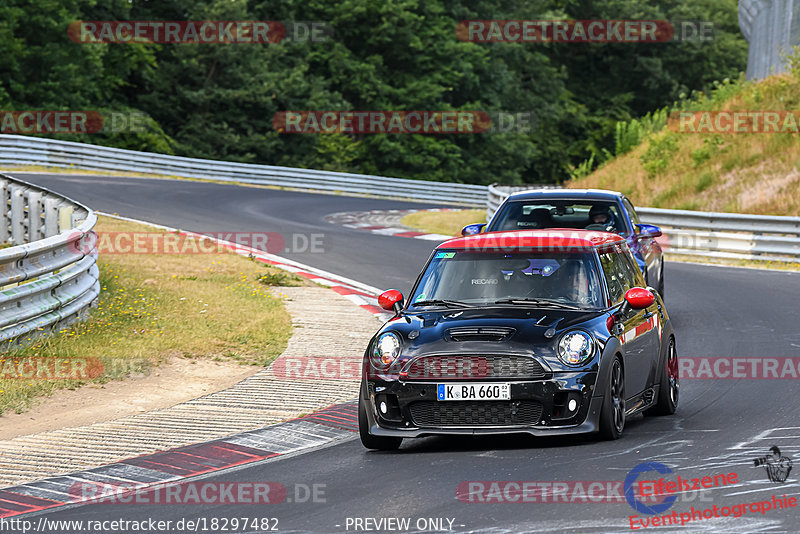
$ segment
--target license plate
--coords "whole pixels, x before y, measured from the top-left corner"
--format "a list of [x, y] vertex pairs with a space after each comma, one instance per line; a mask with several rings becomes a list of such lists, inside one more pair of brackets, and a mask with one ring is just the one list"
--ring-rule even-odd
[[485, 400], [510, 400], [510, 383], [460, 383], [458, 384], [437, 384], [437, 400], [442, 401]]

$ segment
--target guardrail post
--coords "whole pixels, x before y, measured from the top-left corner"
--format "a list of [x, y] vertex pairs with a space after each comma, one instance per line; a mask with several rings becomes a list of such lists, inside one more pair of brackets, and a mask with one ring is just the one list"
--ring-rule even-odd
[[45, 225], [45, 237], [50, 237], [59, 234], [59, 214], [58, 207], [61, 201], [58, 198], [46, 197], [44, 201]]
[[28, 226], [28, 240], [31, 242], [44, 238], [42, 214], [42, 192], [34, 191], [28, 191], [28, 212], [27, 216]]
[[59, 219], [59, 223], [58, 223], [60, 232], [65, 232], [73, 228], [73, 223], [73, 210], [72, 206], [63, 206], [58, 209]]
[[25, 231], [24, 194], [25, 188], [17, 185], [11, 184], [11, 237], [13, 244], [18, 245], [25, 243]]
[[11, 220], [10, 213], [10, 196], [9, 182], [6, 180], [0, 180], [0, 243], [3, 244], [8, 242], [10, 236], [9, 232]]

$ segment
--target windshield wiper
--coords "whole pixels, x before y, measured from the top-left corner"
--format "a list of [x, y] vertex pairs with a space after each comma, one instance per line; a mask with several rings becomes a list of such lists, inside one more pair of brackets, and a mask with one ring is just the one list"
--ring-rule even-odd
[[467, 303], [462, 302], [453, 300], [439, 299], [431, 299], [427, 300], [423, 300], [412, 303], [413, 306], [420, 306], [439, 305], [446, 306], [463, 307], [467, 308], [473, 306]]
[[495, 304], [529, 304], [553, 307], [564, 309], [577, 310], [582, 310], [583, 308], [547, 299], [531, 298], [508, 298], [506, 299], [495, 300]]

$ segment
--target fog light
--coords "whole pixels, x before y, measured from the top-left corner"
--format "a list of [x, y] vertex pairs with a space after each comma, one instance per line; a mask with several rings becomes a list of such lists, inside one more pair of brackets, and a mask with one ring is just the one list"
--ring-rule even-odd
[[568, 409], [570, 412], [575, 411], [575, 410], [577, 407], [577, 403], [575, 399], [571, 399], [568, 403]]
[[381, 402], [380, 405], [380, 410], [382, 414], [386, 414], [388, 410], [387, 405], [385, 402]]

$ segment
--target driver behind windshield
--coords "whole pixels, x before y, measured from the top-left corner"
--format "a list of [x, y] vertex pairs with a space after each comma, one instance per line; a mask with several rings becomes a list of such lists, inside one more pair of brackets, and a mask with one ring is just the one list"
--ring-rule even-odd
[[590, 208], [589, 215], [589, 224], [584, 228], [588, 230], [596, 230], [612, 232], [617, 232], [617, 230], [614, 216], [609, 207], [601, 204], [595, 204]]
[[590, 282], [582, 261], [576, 260], [566, 260], [562, 264], [555, 272], [552, 278], [553, 286], [553, 292], [551, 296], [554, 298], [562, 298], [568, 301], [578, 303], [584, 305], [589, 305], [592, 301], [590, 294]]

